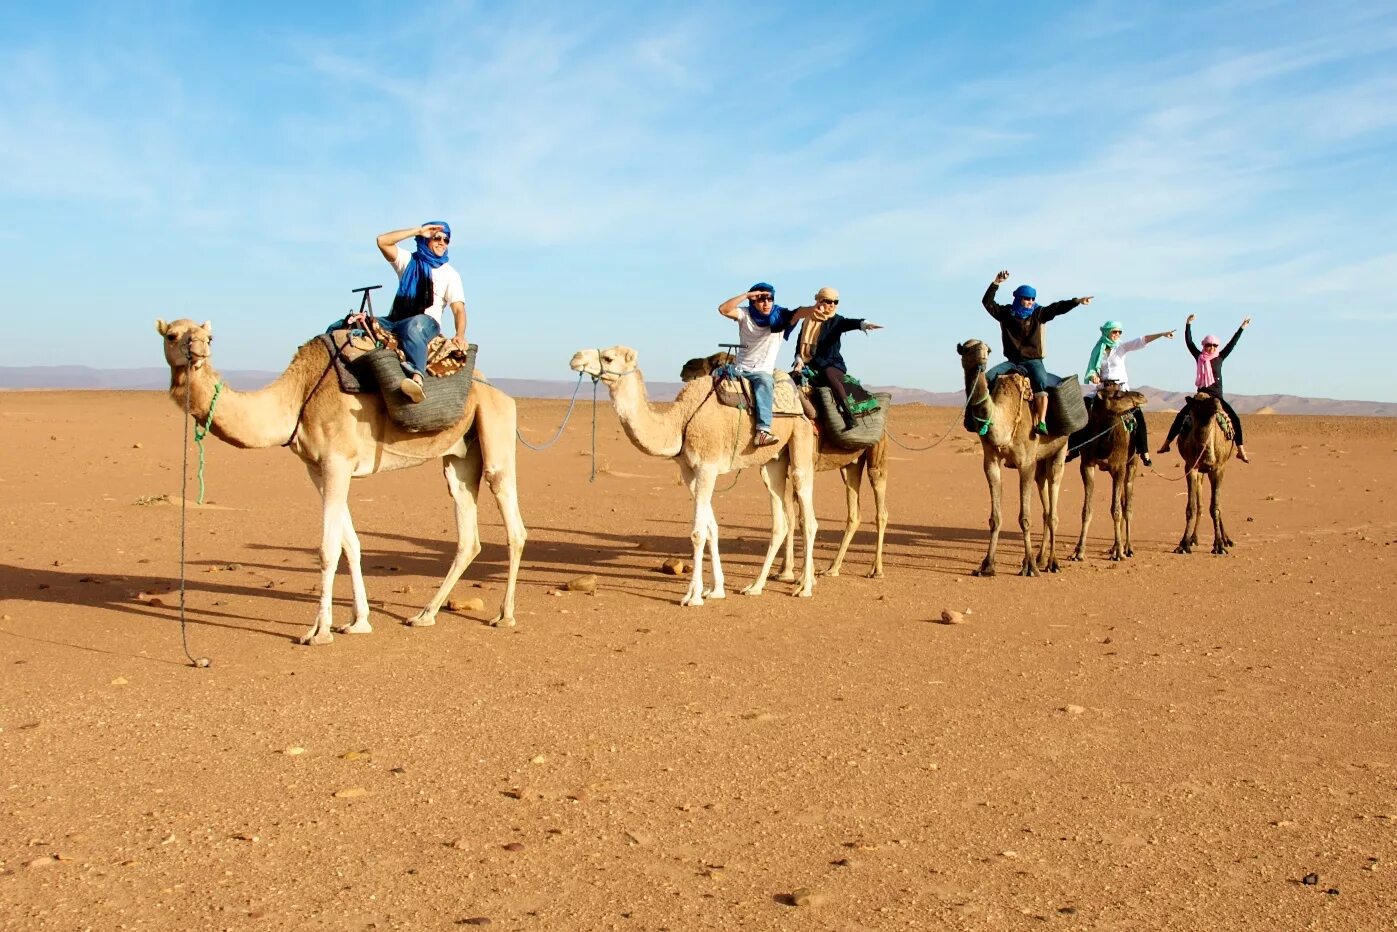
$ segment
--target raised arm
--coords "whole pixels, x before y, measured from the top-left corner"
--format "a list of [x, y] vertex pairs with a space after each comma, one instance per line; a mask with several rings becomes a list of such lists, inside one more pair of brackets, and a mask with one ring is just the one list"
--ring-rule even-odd
[[742, 319], [738, 309], [744, 301], [752, 301], [757, 294], [765, 294], [765, 292], [756, 292], [748, 291], [728, 299], [719, 305], [718, 310], [719, 314], [730, 319], [737, 320]]
[[1008, 279], [1010, 273], [1006, 270], [998, 273], [988, 287], [982, 299], [982, 303], [987, 312], [998, 320], [1001, 314], [1009, 310], [1008, 306], [999, 304], [995, 301], [998, 286]]
[[1225, 360], [1238, 342], [1243, 332], [1250, 323], [1250, 318], [1245, 318], [1231, 339], [1219, 353], [1219, 360]]
[[1186, 347], [1195, 359], [1201, 354], [1201, 351], [1195, 343], [1193, 337], [1191, 328], [1192, 324], [1195, 319], [1195, 315], [1190, 314], [1186, 319], [1185, 330], [1185, 339]]
[[380, 234], [376, 239], [377, 246], [386, 260], [390, 262], [395, 262], [398, 256], [398, 250], [397, 243], [410, 238], [418, 236], [430, 237], [433, 233], [441, 231], [443, 227], [436, 225], [425, 225], [417, 227], [391, 231]]

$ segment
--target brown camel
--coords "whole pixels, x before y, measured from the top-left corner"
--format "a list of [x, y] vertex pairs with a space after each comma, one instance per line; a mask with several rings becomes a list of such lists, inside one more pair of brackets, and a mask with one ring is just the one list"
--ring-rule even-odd
[[[970, 340], [957, 346], [964, 371], [968, 414], [982, 429], [983, 464], [991, 499], [989, 550], [975, 576], [995, 576], [995, 559], [1001, 522], [1001, 473], [1003, 466], [1019, 470], [1020, 500], [1019, 523], [1023, 534], [1024, 556], [1019, 575], [1036, 576], [1041, 571], [1058, 573], [1059, 565], [1055, 553], [1057, 521], [1057, 507], [1068, 441], [1067, 436], [1040, 436], [1033, 432], [1032, 393], [1027, 377], [1013, 371], [998, 378], [992, 391], [986, 382], [986, 365], [990, 350], [981, 340]], [[1036, 484], [1044, 512], [1043, 538], [1035, 564], [1031, 541], [1031, 489]]]
[[354, 621], [335, 629], [342, 633], [370, 633], [369, 608], [361, 567], [361, 549], [348, 506], [350, 479], [413, 466], [441, 457], [448, 489], [456, 506], [457, 548], [445, 578], [425, 608], [406, 623], [413, 626], [429, 626], [466, 568], [480, 551], [476, 501], [482, 475], [495, 495], [506, 526], [510, 564], [500, 612], [492, 624], [513, 626], [517, 575], [526, 534], [517, 499], [515, 464], [516, 411], [513, 399], [483, 382], [473, 387], [462, 419], [451, 427], [435, 432], [408, 432], [393, 424], [379, 395], [341, 393], [334, 375], [325, 376], [331, 356], [317, 338], [300, 347], [287, 370], [270, 385], [248, 394], [226, 388], [210, 363], [211, 326], [185, 319], [156, 323], [171, 371], [170, 397], [181, 410], [188, 409], [198, 423], [209, 423], [212, 434], [239, 448], [265, 448], [287, 443], [302, 460], [323, 501], [319, 608], [314, 625], [300, 641], [306, 644], [331, 643], [333, 581], [342, 550], [347, 560], [353, 591]]
[[1086, 427], [1080, 432], [1086, 436], [1079, 453], [1084, 494], [1080, 535], [1071, 559], [1078, 562], [1084, 559], [1088, 530], [1092, 516], [1095, 469], [1110, 473], [1112, 484], [1111, 512], [1115, 538], [1108, 557], [1115, 562], [1133, 556], [1130, 530], [1133, 507], [1133, 486], [1140, 467], [1140, 458], [1132, 449], [1132, 436], [1126, 420], [1136, 408], [1143, 406], [1146, 400], [1142, 393], [1131, 391], [1122, 391], [1116, 383], [1107, 382], [1099, 390]]
[[[813, 534], [816, 526], [812, 495], [814, 442], [812, 427], [804, 417], [775, 417], [772, 432], [780, 442], [759, 448], [752, 444], [754, 422], [750, 413], [719, 405], [710, 385], [700, 380], [685, 385], [673, 404], [661, 413], [650, 406], [634, 348], [615, 346], [605, 350], [589, 349], [577, 351], [570, 366], [606, 384], [625, 433], [635, 447], [650, 455], [674, 458], [695, 501], [691, 537], [693, 548], [693, 576], [681, 604], [700, 607], [706, 598], [724, 598], [726, 593], [718, 543], [718, 527], [711, 502], [718, 475], [748, 467], [759, 467], [771, 504], [772, 532], [764, 563], [755, 581], [741, 591], [747, 595], [761, 595], [776, 553], [788, 530], [783, 500], [788, 472], [812, 539], [806, 539], [803, 575], [793, 595], [810, 597], [813, 587]], [[713, 588], [704, 590], [702, 564], [706, 543], [712, 563]]]
[[[815, 472], [839, 470], [846, 489], [846, 522], [843, 537], [833, 562], [820, 575], [839, 577], [847, 550], [860, 524], [861, 511], [860, 500], [863, 473], [867, 470], [874, 497], [877, 533], [873, 563], [867, 576], [873, 578], [883, 578], [883, 547], [888, 517], [886, 504], [888, 439], [885, 433], [873, 447], [859, 450], [848, 450], [832, 444], [823, 433], [817, 432], [819, 443], [814, 463]], [[687, 361], [681, 369], [681, 378], [687, 382], [702, 376], [710, 376], [715, 369], [734, 360], [730, 353], [718, 353]], [[792, 528], [786, 539], [782, 569], [777, 579], [788, 582], [794, 580], [794, 500], [788, 497], [786, 502], [788, 525]]]
[[[1185, 531], [1175, 553], [1190, 553], [1197, 542], [1197, 526], [1201, 510], [1201, 494], [1204, 475], [1209, 479], [1211, 490], [1210, 511], [1214, 528], [1213, 554], [1225, 555], [1234, 544], [1225, 531], [1221, 506], [1221, 489], [1227, 464], [1233, 456], [1235, 445], [1232, 438], [1230, 426], [1220, 400], [1210, 393], [1201, 392], [1187, 401], [1190, 409], [1189, 419], [1178, 439], [1178, 451], [1185, 465], [1188, 490]], [[1225, 421], [1229, 425], [1226, 431], [1222, 426]]]

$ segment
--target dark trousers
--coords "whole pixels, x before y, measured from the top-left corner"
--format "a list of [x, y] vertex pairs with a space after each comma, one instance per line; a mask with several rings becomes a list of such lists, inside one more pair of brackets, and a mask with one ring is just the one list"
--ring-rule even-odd
[[[1234, 441], [1237, 446], [1244, 445], [1242, 421], [1229, 403], [1221, 396], [1216, 396], [1219, 400], [1224, 410], [1232, 423], [1234, 431]], [[1182, 424], [1189, 407], [1186, 403], [1176, 415], [1171, 425], [1166, 442], [1172, 444], [1182, 429]]]
[[827, 386], [831, 391], [832, 396], [840, 412], [847, 421], [853, 421], [848, 404], [847, 392], [844, 383], [844, 372], [836, 367], [830, 366], [817, 371], [817, 378], [818, 382]]

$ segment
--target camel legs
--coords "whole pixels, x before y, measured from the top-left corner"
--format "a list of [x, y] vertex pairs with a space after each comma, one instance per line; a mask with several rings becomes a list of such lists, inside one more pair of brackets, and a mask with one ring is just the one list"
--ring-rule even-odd
[[1084, 494], [1081, 517], [1081, 528], [1078, 541], [1070, 559], [1074, 561], [1083, 561], [1085, 557], [1086, 540], [1092, 517], [1094, 486], [1094, 469], [1089, 463], [1085, 455], [1080, 458], [1080, 470]]
[[[371, 633], [372, 627], [369, 621], [369, 607], [361, 562], [361, 544], [352, 523], [352, 517], [348, 509], [346, 492], [346, 501], [341, 529], [341, 543], [350, 574], [354, 609], [354, 619], [349, 625], [331, 626], [334, 633]], [[309, 477], [324, 501], [323, 487], [318, 467], [306, 464]], [[336, 569], [339, 562], [336, 557]]]
[[[781, 457], [761, 465], [762, 481], [768, 492], [772, 519], [772, 531], [764, 561], [754, 581], [742, 590], [742, 594], [756, 596], [762, 593], [777, 552], [792, 535], [787, 525], [786, 509], [784, 500], [787, 466], [786, 457]], [[811, 535], [807, 524], [806, 539], [808, 546]]]
[[1221, 502], [1221, 490], [1223, 475], [1220, 469], [1215, 469], [1210, 475], [1211, 492], [1210, 511], [1214, 527], [1214, 540], [1212, 553], [1219, 555], [1226, 555], [1233, 542], [1226, 534], [1222, 515]]
[[886, 497], [888, 480], [886, 466], [871, 458], [869, 462], [868, 473], [873, 492], [876, 518], [876, 538], [874, 560], [871, 570], [868, 574], [869, 578], [882, 578], [884, 574], [883, 569], [883, 554], [884, 540], [888, 519], [888, 513]]
[[1190, 470], [1186, 475], [1188, 493], [1186, 511], [1186, 523], [1183, 535], [1179, 544], [1175, 549], [1176, 553], [1186, 554], [1192, 552], [1192, 548], [1197, 542], [1196, 528], [1200, 510], [1202, 474], [1195, 470]]
[[478, 443], [470, 443], [464, 455], [448, 455], [443, 457], [443, 472], [454, 506], [457, 536], [457, 547], [452, 561], [442, 582], [426, 607], [405, 622], [408, 626], [421, 627], [435, 625], [437, 614], [465, 570], [480, 552], [481, 547], [478, 523], [478, 496], [483, 470], [483, 465]]
[[[813, 593], [814, 577], [814, 544], [817, 533], [817, 523], [813, 500], [814, 488], [813, 448], [808, 451], [799, 450], [800, 438], [793, 438], [790, 461], [789, 476], [794, 486], [795, 496], [800, 506], [804, 546], [803, 567], [800, 585], [791, 593], [798, 597], [811, 597]], [[813, 438], [807, 438], [807, 442], [813, 446]]]
[[515, 625], [515, 604], [518, 575], [527, 532], [521, 513], [517, 488], [517, 409], [512, 398], [502, 397], [498, 406], [481, 405], [475, 419], [476, 440], [483, 460], [483, 477], [495, 498], [505, 526], [508, 551], [508, 569], [505, 589], [499, 613], [490, 623], [496, 626], [511, 627]]
[[680, 604], [686, 606], [702, 606], [704, 602], [703, 579], [703, 554], [711, 536], [715, 545], [713, 551], [715, 586], [716, 591], [720, 571], [716, 545], [717, 529], [716, 517], [712, 509], [712, 498], [717, 476], [716, 469], [705, 464], [693, 469], [684, 469], [694, 501], [694, 516], [691, 533], [693, 569], [690, 584]]
[[860, 524], [860, 491], [865, 458], [861, 457], [853, 462], [840, 467], [840, 474], [845, 486], [846, 496], [846, 518], [844, 534], [833, 562], [823, 574], [832, 577], [839, 576], [847, 550]]
[[1021, 466], [1018, 471], [1020, 500], [1019, 523], [1023, 538], [1024, 556], [1019, 576], [1035, 576], [1039, 575], [1032, 548], [1031, 517], [1032, 492], [1035, 485], [1035, 470], [1030, 466]]
[[1038, 463], [1034, 472], [1044, 516], [1044, 529], [1037, 560], [1037, 568], [1046, 572], [1057, 573], [1060, 568], [1056, 556], [1056, 534], [1058, 523], [1057, 506], [1064, 464], [1061, 454], [1052, 460]]
[[[322, 496], [322, 535], [320, 549], [321, 590], [318, 611], [314, 625], [300, 640], [301, 644], [314, 645], [327, 644], [333, 641], [332, 625], [333, 589], [334, 578], [345, 541], [345, 527], [348, 522], [348, 495], [351, 473], [348, 463], [333, 458], [320, 466], [318, 473], [314, 467], [310, 467], [311, 477]], [[360, 593], [356, 591], [356, 626], [361, 619], [367, 625], [367, 601], [365, 596], [363, 616], [358, 615]], [[351, 576], [355, 575], [358, 560], [354, 560], [351, 569]], [[360, 575], [358, 587], [364, 586]]]
[[1133, 511], [1133, 486], [1139, 469], [1133, 455], [1127, 462], [1122, 494], [1122, 509], [1121, 528], [1123, 535], [1123, 555], [1127, 558], [1133, 557], [1133, 549], [1131, 537], [1131, 527]]
[[989, 529], [990, 533], [987, 553], [980, 567], [974, 572], [975, 576], [995, 576], [995, 561], [1002, 517], [1002, 469], [1000, 463], [985, 449], [984, 470], [990, 493], [991, 505], [989, 520]]

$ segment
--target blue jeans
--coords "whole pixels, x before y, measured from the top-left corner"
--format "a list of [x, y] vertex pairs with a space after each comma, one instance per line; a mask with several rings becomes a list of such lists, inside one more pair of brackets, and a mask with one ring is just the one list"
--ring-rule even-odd
[[755, 413], [758, 430], [770, 432], [772, 427], [774, 396], [774, 375], [770, 372], [735, 370], [736, 374], [746, 380], [751, 386], [755, 404]]
[[992, 384], [997, 377], [1012, 371], [1020, 371], [1027, 375], [1033, 392], [1036, 396], [1046, 394], [1046, 388], [1051, 381], [1054, 385], [1059, 379], [1049, 376], [1041, 359], [1028, 359], [1017, 363], [1006, 361], [991, 368], [986, 374], [987, 384]]
[[[401, 321], [391, 321], [383, 317], [376, 318], [380, 325], [394, 334], [407, 361], [404, 365], [406, 375], [424, 374], [427, 363], [427, 348], [431, 341], [441, 332], [439, 324], [427, 314], [419, 314]], [[346, 320], [342, 318], [328, 326], [325, 332], [330, 333], [344, 328]]]
[[401, 321], [391, 321], [385, 318], [379, 318], [379, 323], [394, 334], [406, 359], [404, 369], [407, 375], [417, 375], [425, 373], [427, 362], [427, 349], [430, 342], [441, 332], [440, 325], [433, 318], [426, 314], [418, 314]]

